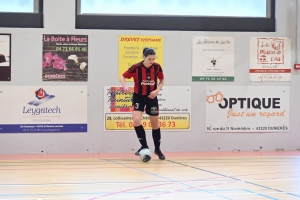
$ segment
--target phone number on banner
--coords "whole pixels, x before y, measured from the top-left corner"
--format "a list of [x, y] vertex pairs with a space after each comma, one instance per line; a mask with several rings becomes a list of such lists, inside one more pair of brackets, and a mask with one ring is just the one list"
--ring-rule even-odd
[[[173, 130], [178, 129], [182, 130], [183, 129], [189, 129], [190, 127], [190, 114], [188, 113], [181, 113], [176, 114], [176, 113], [169, 114], [163, 113], [165, 114], [160, 114], [159, 119], [159, 124], [161, 129], [164, 130], [169, 130], [167, 129]], [[105, 126], [106, 130], [133, 130], [134, 128], [133, 122], [132, 115], [131, 113], [107, 113], [105, 117]], [[146, 130], [148, 130], [152, 129], [149, 116], [145, 114], [142, 120], [142, 124]]]

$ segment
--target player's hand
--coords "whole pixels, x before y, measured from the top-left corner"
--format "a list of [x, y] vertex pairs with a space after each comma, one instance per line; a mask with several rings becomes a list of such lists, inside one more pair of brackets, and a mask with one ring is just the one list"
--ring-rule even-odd
[[149, 98], [153, 99], [158, 95], [158, 91], [157, 90], [153, 90], [155, 91], [150, 92], [149, 97], [148, 95]]
[[123, 87], [123, 91], [128, 94], [130, 93], [130, 91], [129, 87], [125, 86], [127, 87]]

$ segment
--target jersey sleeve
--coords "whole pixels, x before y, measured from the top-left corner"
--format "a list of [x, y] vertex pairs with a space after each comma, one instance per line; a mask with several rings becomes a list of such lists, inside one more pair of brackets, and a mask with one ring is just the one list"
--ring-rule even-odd
[[127, 71], [123, 73], [123, 77], [129, 79], [133, 77], [134, 77], [136, 71], [135, 66], [131, 66], [133, 67], [130, 67]]
[[157, 73], [157, 77], [161, 80], [165, 78], [164, 77], [163, 71], [160, 65], [159, 65]]

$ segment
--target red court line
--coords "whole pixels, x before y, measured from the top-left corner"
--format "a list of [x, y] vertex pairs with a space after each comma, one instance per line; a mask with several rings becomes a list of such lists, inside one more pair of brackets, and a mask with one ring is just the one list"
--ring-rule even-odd
[[131, 191], [136, 190], [138, 190], [146, 188], [150, 188], [164, 185], [175, 184], [173, 183], [165, 183], [163, 184], [159, 184], [147, 186], [135, 188], [130, 189], [126, 190], [122, 190], [122, 191], [115, 192], [108, 194], [103, 195], [100, 197], [104, 197], [113, 195], [117, 194]]

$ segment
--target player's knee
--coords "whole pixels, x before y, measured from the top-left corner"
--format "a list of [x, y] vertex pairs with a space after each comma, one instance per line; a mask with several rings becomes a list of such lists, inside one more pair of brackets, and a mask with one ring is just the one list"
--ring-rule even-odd
[[139, 126], [143, 123], [141, 123], [141, 119], [139, 118], [133, 118], [133, 123], [135, 127]]
[[154, 125], [156, 126], [152, 126], [152, 128], [153, 130], [157, 130], [159, 127], [159, 125]]
[[153, 130], [157, 130], [159, 127], [159, 123], [157, 122], [158, 123], [154, 122], [154, 124], [152, 121], [151, 125]]

